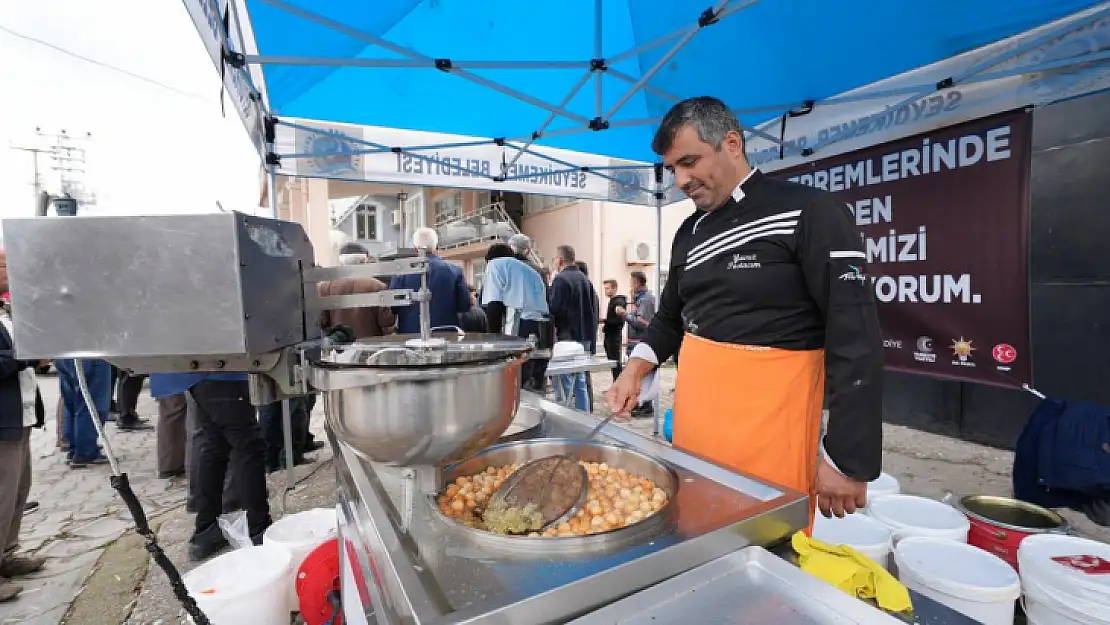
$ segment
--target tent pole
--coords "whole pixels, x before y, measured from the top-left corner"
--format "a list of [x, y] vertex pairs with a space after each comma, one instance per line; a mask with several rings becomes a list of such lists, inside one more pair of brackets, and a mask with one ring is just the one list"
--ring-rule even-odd
[[[578, 93], [588, 82], [593, 72], [588, 70], [579, 81], [574, 86], [568, 94], [559, 105], [560, 108], [565, 108]], [[551, 112], [547, 118], [529, 138], [524, 147], [526, 149], [534, 143], [544, 132], [547, 128], [557, 117], [557, 113]], [[519, 149], [516, 154], [505, 166], [502, 175], [504, 176], [508, 170], [520, 159], [524, 152]]]
[[[594, 21], [594, 59], [599, 61], [603, 59], [603, 39], [602, 35], [603, 19], [603, 0], [595, 0], [594, 5], [595, 12]], [[601, 120], [603, 111], [603, 84], [602, 86], [603, 72], [601, 69], [597, 69], [595, 72], [595, 117]]]
[[[286, 486], [282, 499], [282, 517], [287, 513], [286, 494], [295, 487], [294, 455], [293, 450], [290, 399], [281, 400], [281, 414], [284, 439], [283, 443], [284, 449], [286, 473]], [[277, 164], [268, 158], [267, 168], [269, 191], [269, 206], [272, 219], [278, 219]], [[270, 116], [267, 120], [267, 150], [270, 155], [274, 155], [276, 131], [276, 120]]]
[[[654, 163], [654, 198], [657, 218], [656, 229], [657, 257], [655, 282], [656, 314], [662, 299], [662, 272], [661, 253], [663, 237], [662, 233], [663, 211], [663, 163]], [[662, 386], [660, 377], [659, 394], [653, 404], [653, 436], [658, 437], [660, 432], [660, 421], [662, 394]], [[663, 363], [659, 362], [660, 371]], [[662, 376], [661, 371], [658, 375]]]

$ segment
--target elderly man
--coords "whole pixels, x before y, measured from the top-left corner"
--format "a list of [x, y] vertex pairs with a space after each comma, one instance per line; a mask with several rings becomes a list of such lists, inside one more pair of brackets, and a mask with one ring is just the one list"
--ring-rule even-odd
[[[459, 315], [468, 312], [471, 306], [471, 298], [461, 269], [453, 264], [446, 262], [435, 253], [438, 247], [438, 236], [432, 228], [420, 228], [413, 234], [413, 245], [416, 250], [426, 252], [429, 263], [427, 277], [428, 288], [431, 293], [430, 310], [430, 324], [431, 328], [442, 327], [457, 327], [459, 323]], [[416, 334], [420, 332], [420, 307], [415, 305], [394, 308], [398, 333], [407, 334]], [[421, 283], [421, 275], [405, 275], [392, 277], [389, 289], [406, 289], [419, 290]]]
[[[865, 506], [867, 482], [880, 474], [882, 443], [882, 384], [883, 348], [871, 282], [863, 277], [866, 255], [848, 207], [828, 192], [766, 177], [747, 163], [741, 125], [727, 106], [716, 98], [700, 97], [678, 102], [664, 117], [651, 146], [698, 209], [675, 232], [668, 277], [657, 311], [606, 399], [616, 413], [634, 408], [645, 376], [683, 346], [675, 393], [673, 444], [720, 464], [815, 497], [824, 516], [842, 516]], [[828, 388], [830, 416], [827, 435], [821, 440], [822, 403]]]
[[[38, 362], [15, 359], [11, 320], [6, 312], [0, 311], [0, 418], [0, 602], [12, 600], [22, 592], [22, 587], [8, 579], [32, 574], [41, 569], [46, 561], [42, 558], [14, 555], [32, 478], [30, 440], [31, 427], [43, 427], [44, 409], [38, 393], [34, 369]], [[0, 249], [0, 292], [8, 292], [6, 257]]]

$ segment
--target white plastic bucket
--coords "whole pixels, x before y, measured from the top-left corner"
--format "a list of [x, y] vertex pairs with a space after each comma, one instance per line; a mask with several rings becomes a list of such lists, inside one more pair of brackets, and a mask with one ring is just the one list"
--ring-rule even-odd
[[868, 483], [867, 492], [867, 501], [869, 502], [878, 497], [886, 495], [896, 494], [900, 494], [900, 482], [893, 476], [884, 472], [875, 480]]
[[1015, 602], [1021, 595], [1021, 582], [1013, 567], [997, 556], [962, 542], [942, 538], [910, 537], [900, 541], [893, 552], [899, 579], [906, 587], [986, 625], [1012, 625], [1014, 620]]
[[885, 568], [889, 569], [889, 557], [892, 547], [892, 536], [888, 527], [860, 513], [850, 514], [842, 518], [835, 517], [828, 519], [818, 513], [815, 518], [812, 534], [813, 538], [831, 545], [846, 545], [875, 561]]
[[942, 538], [967, 543], [970, 524], [965, 515], [951, 506], [935, 500], [909, 495], [896, 494], [877, 497], [867, 505], [867, 514], [889, 528], [892, 533], [895, 548], [902, 539], [912, 537]]
[[183, 580], [190, 594], [213, 625], [289, 625], [289, 614], [285, 583], [291, 571], [291, 556], [287, 550], [277, 547], [263, 545], [234, 550], [216, 557], [184, 575]]
[[307, 555], [321, 544], [336, 537], [337, 533], [337, 513], [335, 508], [318, 508], [286, 516], [272, 524], [264, 533], [263, 544], [283, 548], [291, 554], [291, 568], [287, 580], [288, 603], [290, 611], [299, 611], [299, 602], [295, 585], [297, 572]]
[[1090, 574], [1052, 559], [1090, 556], [1110, 563], [1110, 545], [1086, 539], [1064, 535], [1042, 534], [1027, 537], [1019, 544], [1018, 559], [1024, 596], [1024, 604], [1029, 623], [1036, 625], [1097, 625], [1110, 624], [1110, 574]]

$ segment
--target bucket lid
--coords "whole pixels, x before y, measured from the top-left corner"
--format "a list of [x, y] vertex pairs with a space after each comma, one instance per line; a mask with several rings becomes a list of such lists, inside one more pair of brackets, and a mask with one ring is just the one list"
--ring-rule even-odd
[[900, 575], [910, 576], [925, 586], [948, 595], [972, 602], [991, 603], [1016, 600], [1021, 594], [1020, 579], [1012, 567], [999, 557], [976, 547], [949, 539], [926, 537], [910, 537], [899, 542], [895, 549], [895, 560]]
[[337, 511], [333, 508], [316, 508], [283, 517], [271, 524], [264, 534], [264, 540], [280, 544], [318, 543], [333, 537], [337, 534]]
[[1019, 544], [1018, 561], [1023, 577], [1035, 579], [1037, 584], [1065, 595], [1081, 598], [1110, 608], [1110, 545], [1083, 538], [1063, 535], [1042, 534], [1027, 537]]
[[971, 526], [965, 515], [947, 504], [931, 499], [909, 495], [892, 494], [877, 497], [868, 504], [867, 511], [870, 516], [896, 530], [912, 528], [919, 528], [930, 531], [967, 531]]
[[883, 494], [896, 494], [900, 492], [900, 483], [896, 478], [889, 474], [884, 472], [876, 479], [868, 483], [868, 497], [876, 497]]
[[815, 517], [812, 534], [814, 538], [823, 542], [835, 545], [846, 545], [856, 548], [876, 548], [885, 547], [889, 549], [891, 545], [891, 531], [883, 524], [860, 513], [846, 515], [842, 518], [835, 517], [828, 519], [819, 514]]

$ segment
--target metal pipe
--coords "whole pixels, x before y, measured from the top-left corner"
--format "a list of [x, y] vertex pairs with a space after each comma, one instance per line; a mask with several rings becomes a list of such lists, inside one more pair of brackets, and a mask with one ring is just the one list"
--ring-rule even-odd
[[[282, 413], [282, 423], [284, 438], [284, 448], [286, 475], [286, 487], [283, 492], [281, 511], [283, 517], [287, 511], [287, 495], [294, 487], [296, 482], [295, 471], [295, 457], [292, 439], [291, 408], [289, 399], [283, 399], [281, 403]], [[276, 166], [270, 166], [268, 170], [269, 198], [270, 210], [272, 218], [278, 219], [277, 179]], [[271, 144], [267, 148], [272, 151], [275, 145]]]
[[[431, 294], [428, 288], [428, 271], [424, 271], [420, 276], [421, 287], [420, 292], [419, 309], [420, 333], [423, 345], [426, 345], [431, 337], [430, 314], [430, 302]], [[419, 254], [422, 259], [427, 259], [427, 253], [422, 249]]]
[[[656, 311], [657, 315], [662, 298], [662, 269], [661, 252], [662, 248], [663, 190], [663, 163], [655, 163], [655, 173], [654, 196], [657, 215], [656, 231], [657, 247], [656, 278], [655, 283]], [[662, 393], [662, 381], [660, 376], [659, 392], [653, 404], [653, 436], [658, 437], [660, 432], [660, 417]], [[659, 362], [659, 370], [656, 375], [660, 375], [663, 362]]]

